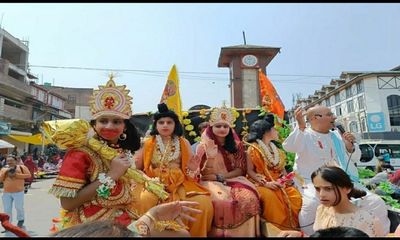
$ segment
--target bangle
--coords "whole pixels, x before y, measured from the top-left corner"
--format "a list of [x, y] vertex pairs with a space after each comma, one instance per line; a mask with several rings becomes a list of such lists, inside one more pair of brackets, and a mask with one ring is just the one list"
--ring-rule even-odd
[[127, 226], [127, 228], [131, 231], [140, 235], [141, 236], [149, 236], [150, 234], [150, 229], [148, 225], [143, 221], [133, 221], [132, 223]]
[[104, 198], [108, 198], [111, 194], [111, 189], [113, 189], [115, 187], [116, 183], [110, 176], [108, 176], [104, 173], [100, 173], [98, 177], [98, 179], [101, 184], [96, 190], [96, 191], [100, 197]]
[[167, 230], [178, 231], [185, 229], [187, 228], [183, 227], [180, 225], [175, 221], [170, 220], [162, 221], [157, 221], [155, 217], [149, 212], [147, 212], [142, 216], [147, 216], [153, 223], [155, 227], [156, 230], [160, 232]]

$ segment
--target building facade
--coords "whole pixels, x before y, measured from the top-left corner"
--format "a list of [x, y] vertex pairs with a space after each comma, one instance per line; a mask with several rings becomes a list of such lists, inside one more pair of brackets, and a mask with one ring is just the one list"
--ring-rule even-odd
[[93, 93], [93, 88], [73, 88], [54, 86], [50, 86], [51, 91], [58, 94], [66, 99], [65, 109], [72, 114], [72, 118], [88, 120], [88, 122], [91, 118], [91, 113], [89, 108], [89, 104], [91, 97]]
[[[0, 130], [0, 139], [4, 140], [16, 146], [17, 152], [21, 154], [30, 151], [30, 143], [18, 141], [11, 136], [31, 136], [39, 132], [39, 126], [41, 122], [46, 120], [71, 118], [71, 114], [63, 109], [65, 100], [61, 96], [47, 91], [38, 85], [34, 83], [36, 77], [29, 73], [28, 66], [29, 47], [27, 42], [14, 37], [4, 29], [0, 29]], [[0, 153], [5, 153], [10, 152], [10, 149], [0, 149]]]
[[354, 133], [358, 139], [377, 139], [400, 140], [400, 68], [397, 67], [387, 71], [371, 72], [342, 72], [340, 79], [333, 79], [329, 85], [324, 85], [320, 90], [316, 90], [314, 94], [304, 99], [298, 99], [295, 107], [289, 111], [290, 121], [293, 125], [295, 121], [293, 115], [293, 111], [297, 106], [301, 106], [306, 109], [316, 105], [328, 106], [337, 117], [337, 122], [343, 125], [346, 131]]

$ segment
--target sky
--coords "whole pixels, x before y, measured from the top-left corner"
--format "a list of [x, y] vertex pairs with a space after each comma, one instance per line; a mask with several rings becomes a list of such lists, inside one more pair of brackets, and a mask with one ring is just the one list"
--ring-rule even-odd
[[163, 3], [22, 3], [0, 3], [0, 26], [18, 39], [29, 41], [29, 58], [30, 72], [38, 77], [37, 84], [48, 82], [56, 86], [87, 88], [95, 88], [106, 83], [111, 68], [116, 75], [115, 81], [118, 85], [125, 84], [133, 98], [133, 113], [156, 112], [171, 66], [176, 63], [180, 79], [180, 89], [183, 111], [195, 105], [204, 104], [212, 107], [221, 105], [224, 100], [230, 105], [229, 68], [218, 68], [217, 64], [221, 48], [243, 44], [242, 31], [245, 31], [247, 44], [282, 48], [267, 67], [267, 72], [286, 108], [293, 107], [293, 96], [297, 94], [306, 97], [340, 75], [344, 71], [385, 71], [400, 65], [400, 30], [400, 3], [318, 3]]

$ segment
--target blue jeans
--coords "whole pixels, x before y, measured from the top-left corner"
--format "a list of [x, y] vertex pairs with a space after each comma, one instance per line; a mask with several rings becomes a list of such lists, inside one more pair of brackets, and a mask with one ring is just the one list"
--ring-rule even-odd
[[15, 201], [15, 206], [17, 214], [17, 220], [20, 221], [24, 220], [24, 192], [22, 191], [20, 192], [15, 192], [11, 193], [7, 192], [3, 192], [3, 196], [2, 196], [4, 212], [9, 215], [10, 219], [9, 221], [11, 224], [12, 220], [12, 211], [13, 201]]

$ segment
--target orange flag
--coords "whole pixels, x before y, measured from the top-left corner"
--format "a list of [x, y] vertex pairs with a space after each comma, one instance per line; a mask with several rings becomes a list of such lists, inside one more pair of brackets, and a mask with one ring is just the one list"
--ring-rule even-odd
[[270, 112], [274, 113], [283, 120], [284, 118], [284, 112], [285, 108], [283, 103], [280, 98], [275, 88], [272, 83], [266, 75], [259, 68], [259, 79], [260, 91], [262, 102], [262, 106], [267, 110]]

